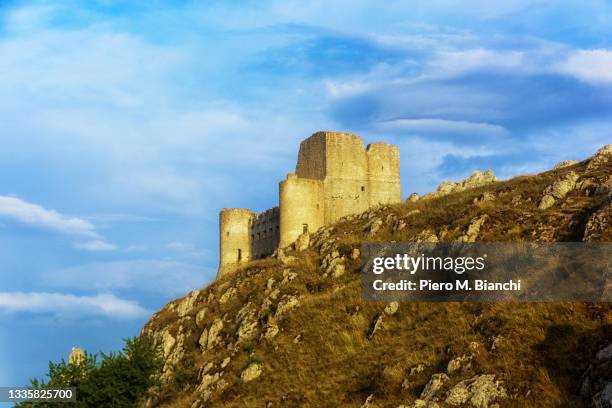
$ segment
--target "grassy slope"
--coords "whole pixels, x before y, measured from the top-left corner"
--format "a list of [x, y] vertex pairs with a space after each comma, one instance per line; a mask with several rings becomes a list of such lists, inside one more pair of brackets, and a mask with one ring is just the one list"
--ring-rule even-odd
[[[270, 401], [275, 406], [300, 406], [313, 407], [358, 406], [373, 393], [375, 406], [393, 407], [414, 402], [433, 373], [444, 372], [449, 359], [469, 352], [470, 342], [478, 342], [480, 347], [470, 368], [452, 375], [450, 385], [476, 374], [495, 374], [501, 379], [512, 398], [501, 402], [500, 406], [527, 407], [582, 406], [577, 394], [580, 378], [593, 355], [606, 339], [612, 338], [612, 312], [609, 304], [543, 303], [436, 303], [402, 304], [396, 314], [385, 319], [383, 328], [371, 341], [367, 339], [372, 323], [386, 305], [361, 302], [358, 261], [349, 261], [346, 274], [336, 279], [323, 277], [319, 266], [323, 253], [310, 249], [299, 254], [295, 263], [287, 267], [274, 258], [251, 262], [234, 275], [218, 280], [203, 290], [191, 314], [207, 307], [206, 317], [198, 328], [192, 320], [180, 320], [174, 311], [163, 309], [147, 324], [147, 331], [168, 328], [173, 335], [180, 324], [189, 326], [185, 354], [176, 370], [178, 380], [164, 389], [158, 402], [170, 407], [188, 407], [197, 396], [193, 387], [199, 383], [197, 370], [212, 361], [217, 367], [225, 357], [232, 357], [222, 376], [231, 386], [209, 401], [210, 406], [263, 407]], [[406, 219], [407, 227], [396, 234], [386, 225], [373, 237], [365, 236], [362, 219], [343, 220], [335, 226], [332, 237], [337, 238], [340, 252], [349, 254], [351, 249], [366, 241], [407, 241], [426, 228], [438, 233], [447, 229], [444, 241], [452, 241], [464, 232], [471, 219], [485, 213], [490, 217], [477, 239], [484, 241], [529, 241], [539, 239], [555, 241], [579, 241], [588, 216], [603, 203], [605, 196], [586, 196], [582, 191], [573, 191], [561, 204], [544, 211], [536, 209], [543, 189], [570, 169], [583, 175], [585, 164], [581, 163], [572, 167], [515, 179], [442, 197], [386, 207], [378, 210], [383, 220], [390, 212]], [[237, 344], [235, 314], [248, 302], [259, 306], [266, 296], [266, 285], [269, 278], [281, 283], [285, 268], [298, 273], [294, 280], [278, 287], [281, 295], [291, 294], [299, 296], [300, 306], [283, 315], [279, 322], [280, 332], [273, 340], [260, 339], [259, 334], [268, 316], [264, 313], [260, 318], [259, 332], [252, 340]], [[223, 345], [203, 354], [197, 346], [199, 335], [217, 317], [224, 316]], [[253, 360], [263, 363], [264, 373], [257, 380], [247, 383], [240, 381], [240, 372]], [[222, 306], [217, 301], [230, 286], [236, 287], [238, 293]], [[480, 197], [486, 190], [496, 195], [495, 201], [475, 204], [474, 198]], [[601, 182], [612, 173], [609, 165], [591, 176]], [[427, 366], [421, 374], [408, 377], [409, 368], [421, 363]], [[496, 337], [502, 339], [493, 351], [491, 345]], [[405, 215], [416, 209], [421, 210], [418, 215]], [[610, 241], [610, 227], [604, 240]], [[520, 204], [511, 200], [521, 196]], [[215, 300], [206, 301], [211, 292]]]

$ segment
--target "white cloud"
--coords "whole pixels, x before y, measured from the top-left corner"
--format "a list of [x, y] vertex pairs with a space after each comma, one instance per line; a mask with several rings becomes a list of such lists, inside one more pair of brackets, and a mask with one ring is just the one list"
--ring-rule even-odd
[[76, 248], [88, 251], [96, 252], [105, 251], [111, 251], [116, 249], [116, 246], [110, 243], [103, 240], [92, 240], [81, 243], [75, 245]]
[[69, 217], [61, 214], [56, 211], [47, 209], [35, 204], [30, 203], [18, 198], [9, 196], [0, 196], [0, 216], [15, 221], [32, 226], [67, 234], [79, 235], [93, 238], [98, 236], [93, 224], [83, 219], [74, 217]]
[[563, 61], [557, 64], [555, 68], [560, 72], [569, 75], [574, 76], [586, 82], [599, 83], [612, 83], [612, 50], [600, 49], [593, 50], [576, 50]]
[[41, 292], [0, 292], [0, 312], [17, 313], [41, 313], [64, 317], [69, 316], [102, 316], [114, 318], [132, 318], [145, 316], [150, 313], [136, 302], [119, 298], [111, 294], [99, 294], [92, 296], [77, 296], [73, 294]]
[[77, 244], [76, 248], [91, 251], [106, 251], [115, 249], [115, 246], [105, 241], [98, 233], [94, 224], [84, 219], [75, 217], [70, 217], [62, 214], [54, 210], [48, 209], [36, 204], [30, 203], [17, 197], [7, 196], [0, 196], [0, 217], [33, 227], [70, 235], [75, 235], [91, 239]]

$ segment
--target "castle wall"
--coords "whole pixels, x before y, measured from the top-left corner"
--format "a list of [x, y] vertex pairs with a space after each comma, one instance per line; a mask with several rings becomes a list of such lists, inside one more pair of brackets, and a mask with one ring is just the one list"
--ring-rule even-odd
[[323, 181], [305, 178], [299, 178], [294, 174], [289, 174], [286, 180], [281, 181], [279, 187], [280, 217], [280, 247], [283, 248], [295, 241], [299, 235], [303, 233], [305, 228], [310, 232], [314, 232], [319, 228], [324, 225], [324, 204]]
[[367, 176], [368, 172], [368, 162], [364, 144], [361, 138], [353, 134], [325, 132], [326, 140], [326, 148], [325, 153], [326, 165], [324, 185], [325, 193], [325, 224], [333, 223], [344, 216], [365, 211], [369, 205]]
[[235, 208], [229, 209], [225, 208], [220, 211], [219, 220], [220, 246], [220, 262], [218, 276], [231, 272], [232, 266], [251, 259], [251, 244], [250, 240], [251, 232], [251, 220], [254, 215], [250, 210], [246, 209]]
[[368, 145], [366, 152], [368, 164], [368, 195], [369, 207], [379, 204], [396, 203], [401, 202], [400, 165], [400, 160], [399, 147], [386, 143], [379, 142]]
[[251, 223], [251, 254], [253, 259], [259, 259], [271, 255], [278, 247], [280, 240], [280, 216], [278, 207], [273, 208], [265, 211], [254, 216]]

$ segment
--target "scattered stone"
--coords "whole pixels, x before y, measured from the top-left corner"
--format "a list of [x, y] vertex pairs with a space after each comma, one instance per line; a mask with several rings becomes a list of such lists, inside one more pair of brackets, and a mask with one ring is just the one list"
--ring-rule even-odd
[[413, 376], [421, 373], [425, 371], [426, 367], [424, 364], [420, 363], [410, 369], [409, 376]]
[[206, 308], [202, 308], [202, 309], [198, 311], [196, 315], [195, 320], [197, 326], [201, 326], [203, 323], [207, 313], [207, 309]]
[[283, 272], [283, 280], [281, 281], [281, 285], [284, 285], [291, 281], [297, 277], [297, 273], [292, 271], [289, 269], [284, 269]]
[[354, 248], [351, 253], [351, 258], [352, 260], [356, 260], [360, 258], [361, 253], [359, 248]]
[[463, 355], [450, 360], [447, 366], [447, 372], [449, 375], [454, 373], [462, 369], [467, 368], [468, 368], [471, 362], [472, 358], [472, 356], [468, 355]]
[[406, 202], [414, 202], [418, 201], [420, 197], [419, 196], [416, 192], [413, 192], [406, 200]]
[[491, 403], [499, 399], [507, 398], [506, 392], [500, 381], [496, 381], [494, 375], [478, 375], [470, 379], [459, 382], [450, 390], [444, 402], [452, 406], [460, 406], [469, 402], [475, 408], [489, 408]]
[[376, 318], [373, 325], [369, 335], [368, 336], [368, 340], [371, 340], [376, 333], [383, 327], [383, 319], [384, 313], [380, 313]]
[[298, 253], [305, 250], [309, 248], [310, 243], [310, 234], [306, 232], [305, 232], [301, 234], [300, 234], [296, 240], [295, 243], [295, 249]]
[[267, 281], [266, 287], [266, 291], [269, 292], [273, 289], [273, 285], [275, 281], [273, 278], [269, 278]]
[[473, 201], [473, 203], [476, 204], [494, 201], [495, 200], [495, 196], [494, 194], [489, 192], [486, 192], [481, 195], [482, 196], [476, 197]]
[[418, 234], [414, 237], [414, 241], [418, 243], [435, 243], [439, 242], [439, 240], [435, 233], [430, 229], [425, 229]]
[[371, 408], [373, 407], [372, 402], [374, 398], [373, 394], [370, 394], [366, 399], [362, 405], [361, 404], [361, 408]]
[[608, 408], [612, 407], [612, 379], [609, 375], [612, 371], [612, 342], [598, 352], [586, 371], [583, 375], [580, 390], [581, 396], [590, 401], [593, 407], [600, 408]]
[[236, 294], [236, 290], [234, 287], [230, 287], [228, 290], [223, 293], [219, 299], [219, 303], [221, 304], [225, 304], [227, 302]]
[[571, 166], [578, 163], [578, 161], [576, 160], [565, 160], [556, 164], [553, 168], [554, 170], [563, 168]]
[[277, 335], [279, 331], [279, 327], [277, 322], [275, 318], [271, 317], [270, 317], [266, 325], [266, 329], [264, 333], [264, 338], [265, 338], [269, 340], [273, 338]]
[[594, 156], [590, 159], [586, 169], [587, 173], [598, 169], [609, 162], [612, 157], [612, 144], [607, 144], [598, 150]]
[[[393, 231], [400, 231], [406, 228], [407, 225], [405, 220], [404, 219], [400, 219], [395, 222], [393, 227]], [[413, 211], [417, 211], [419, 210], [415, 210]]]
[[257, 331], [258, 327], [258, 322], [255, 317], [255, 313], [251, 312], [242, 320], [240, 325], [238, 329], [238, 340], [243, 341], [248, 340], [254, 337]]
[[365, 225], [364, 230], [369, 236], [373, 236], [374, 235], [379, 231], [383, 224], [383, 221], [379, 218], [374, 218], [371, 220]]
[[220, 339], [220, 333], [224, 326], [223, 321], [218, 318], [214, 320], [209, 329], [206, 344], [206, 349], [209, 350], [219, 343]]
[[297, 335], [296, 335], [293, 340], [293, 343], [296, 344], [300, 342], [302, 338], [302, 334], [301, 333]]
[[292, 295], [284, 295], [278, 304], [275, 316], [278, 318], [290, 310], [294, 308], [299, 306], [299, 301], [297, 297]]
[[436, 373], [438, 374], [433, 374], [428, 383], [427, 383], [420, 396], [421, 400], [427, 401], [432, 399], [449, 379], [447, 375], [443, 373]]
[[436, 192], [427, 194], [426, 197], [429, 198], [438, 197], [452, 193], [459, 192], [469, 189], [493, 183], [497, 181], [497, 179], [493, 172], [489, 170], [482, 172], [475, 170], [469, 177], [464, 180], [459, 182], [443, 181], [438, 187]]
[[605, 233], [612, 227], [612, 195], [610, 195], [602, 205], [594, 212], [588, 218], [583, 235], [583, 241], [600, 241]]
[[399, 303], [395, 301], [391, 302], [385, 307], [384, 312], [387, 315], [394, 315], [397, 311], [399, 307]]
[[261, 364], [253, 362], [246, 368], [242, 371], [241, 376], [241, 380], [246, 383], [252, 381], [256, 379], [261, 375], [262, 371], [262, 369]]
[[176, 310], [179, 317], [183, 317], [190, 313], [194, 306], [197, 301], [198, 296], [200, 291], [193, 291], [181, 301], [177, 304]]
[[222, 361], [221, 366], [222, 369], [226, 367], [227, 367], [231, 360], [231, 358], [229, 357], [227, 357]]
[[543, 210], [551, 207], [559, 199], [563, 199], [569, 192], [575, 188], [579, 175], [572, 171], [561, 178], [557, 180], [551, 185], [546, 188], [543, 193], [543, 197], [538, 208]]
[[484, 214], [471, 220], [466, 233], [458, 238], [458, 242], [475, 242], [475, 241], [479, 234], [481, 229], [484, 224], [489, 218], [487, 214]]

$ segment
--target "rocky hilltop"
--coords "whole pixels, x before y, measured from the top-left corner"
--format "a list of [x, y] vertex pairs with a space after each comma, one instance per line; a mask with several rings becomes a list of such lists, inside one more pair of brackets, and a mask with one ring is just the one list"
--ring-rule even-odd
[[154, 337], [163, 350], [165, 361], [162, 384], [147, 406], [184, 407], [426, 407], [609, 407], [612, 397], [612, 307], [608, 304], [560, 303], [365, 303], [360, 298], [359, 247], [361, 242], [392, 241], [610, 241], [612, 237], [612, 145], [606, 145], [588, 160], [563, 162], [550, 171], [499, 182], [491, 172], [477, 173], [461, 183], [443, 183], [437, 191], [420, 198], [414, 194], [403, 204], [384, 206], [345, 218], [310, 235], [301, 236], [296, 243], [266, 259], [249, 262], [233, 273], [170, 303], [153, 315], [142, 331]]

